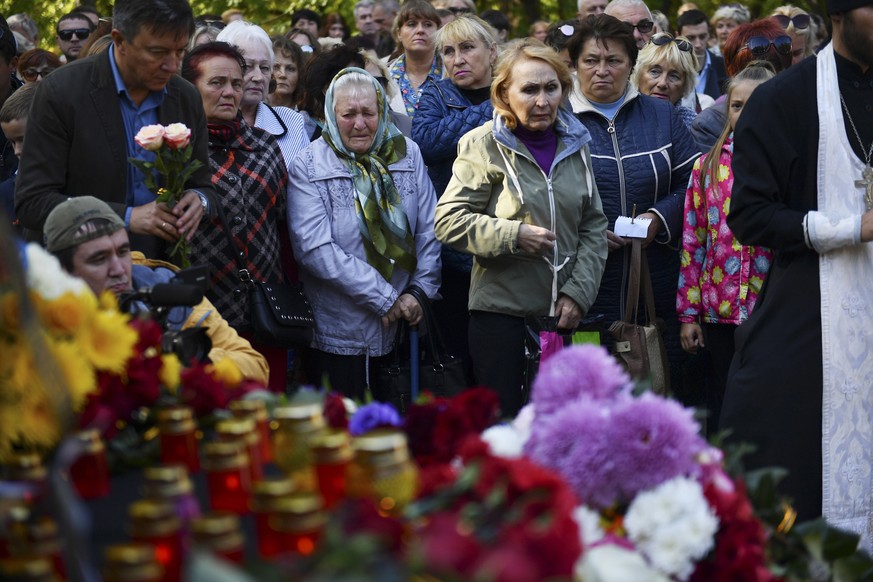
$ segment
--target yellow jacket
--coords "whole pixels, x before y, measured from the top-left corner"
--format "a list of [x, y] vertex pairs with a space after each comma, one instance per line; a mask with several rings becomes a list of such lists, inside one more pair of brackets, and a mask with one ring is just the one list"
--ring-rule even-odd
[[[199, 304], [193, 307], [192, 311], [184, 323], [182, 329], [194, 327], [199, 324], [206, 328], [206, 332], [212, 343], [212, 348], [209, 353], [209, 358], [213, 363], [225, 358], [231, 359], [238, 367], [243, 377], [266, 385], [269, 377], [269, 367], [265, 358], [250, 345], [249, 341], [239, 336], [235, 329], [231, 327], [208, 299], [204, 298]], [[179, 271], [177, 266], [163, 261], [146, 258], [141, 252], [133, 251], [131, 255], [133, 263], [151, 268], [161, 267], [175, 271]]]

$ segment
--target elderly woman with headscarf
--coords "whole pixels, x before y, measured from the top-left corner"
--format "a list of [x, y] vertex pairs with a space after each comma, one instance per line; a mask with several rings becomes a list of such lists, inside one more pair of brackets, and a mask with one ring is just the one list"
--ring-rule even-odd
[[417, 145], [389, 122], [389, 107], [381, 84], [371, 75], [360, 68], [346, 68], [338, 73], [326, 92], [324, 106], [324, 129], [321, 136], [300, 153], [291, 167], [288, 218], [293, 249], [316, 321], [310, 361], [313, 379], [327, 376], [332, 387], [354, 398], [363, 398], [373, 366], [370, 360], [390, 353], [398, 320], [404, 319], [415, 325], [422, 318], [422, 309], [413, 296], [403, 291], [414, 284], [429, 297], [434, 297], [439, 287], [440, 251], [432, 229], [436, 196]]

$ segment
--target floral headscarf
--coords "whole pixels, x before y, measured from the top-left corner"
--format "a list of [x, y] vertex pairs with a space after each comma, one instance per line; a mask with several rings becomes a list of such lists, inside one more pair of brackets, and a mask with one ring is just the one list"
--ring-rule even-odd
[[[322, 136], [337, 156], [349, 164], [356, 191], [356, 210], [360, 229], [368, 261], [385, 279], [390, 281], [394, 267], [399, 267], [411, 274], [415, 271], [417, 263], [414, 240], [398, 193], [388, 167], [406, 156], [406, 142], [400, 131], [390, 122], [388, 102], [378, 81], [362, 68], [350, 67], [339, 72], [330, 84], [325, 97], [325, 131]], [[366, 154], [360, 154], [349, 151], [344, 145], [338, 128], [334, 106], [334, 89], [339, 78], [351, 73], [363, 74], [373, 84], [376, 94], [379, 119], [373, 142]]]

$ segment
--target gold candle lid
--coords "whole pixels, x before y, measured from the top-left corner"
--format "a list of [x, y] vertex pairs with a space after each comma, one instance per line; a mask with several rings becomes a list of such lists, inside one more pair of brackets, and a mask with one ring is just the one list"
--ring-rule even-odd
[[206, 443], [203, 447], [203, 466], [208, 470], [222, 470], [241, 469], [249, 465], [249, 459], [244, 447], [244, 444], [238, 441], [218, 441]]
[[52, 582], [57, 580], [54, 571], [53, 565], [49, 558], [37, 556], [23, 556], [19, 557], [13, 557], [0, 560], [0, 580], [14, 580], [20, 582]]
[[131, 535], [136, 536], [151, 537], [168, 535], [180, 529], [180, 520], [175, 514], [174, 506], [170, 503], [160, 500], [143, 499], [133, 502], [129, 507], [130, 527]]
[[83, 444], [85, 452], [92, 454], [102, 453], [105, 449], [105, 446], [103, 442], [99, 431], [95, 429], [88, 430], [77, 433], [76, 438]]
[[287, 426], [296, 432], [308, 432], [323, 428], [325, 425], [322, 409], [324, 408], [319, 404], [303, 404], [301, 405], [291, 405], [276, 407], [273, 412], [274, 419]]
[[260, 436], [256, 430], [256, 425], [254, 419], [250, 418], [233, 418], [216, 422], [215, 429], [219, 439], [229, 441], [242, 441], [249, 445], [256, 445], [260, 440]]
[[275, 500], [289, 495], [294, 491], [295, 487], [293, 481], [286, 477], [273, 477], [258, 481], [253, 484], [252, 495], [250, 502], [250, 507], [254, 512], [261, 513], [265, 513], [272, 510], [272, 505]]
[[165, 465], [144, 468], [144, 479], [143, 492], [146, 497], [153, 498], [172, 498], [192, 493], [192, 484], [186, 468], [181, 465]]
[[311, 439], [309, 443], [313, 453], [315, 463], [320, 464], [339, 464], [351, 460], [354, 455], [351, 445], [351, 440], [347, 431], [343, 429], [327, 429], [327, 430]]
[[244, 542], [241, 532], [239, 518], [234, 514], [222, 512], [215, 512], [206, 514], [193, 520], [191, 526], [194, 543], [215, 551], [225, 551], [242, 548]]
[[189, 432], [195, 430], [195, 425], [192, 408], [185, 406], [171, 406], [169, 407], [161, 408], [157, 410], [157, 420], [159, 428], [162, 432], [169, 434], [176, 434]]
[[404, 462], [409, 460], [409, 454], [405, 432], [398, 429], [390, 428], [377, 428], [352, 439], [352, 446], [357, 460], [365, 464], [378, 465], [386, 465]]
[[242, 418], [252, 418], [259, 422], [268, 418], [265, 401], [258, 399], [242, 399], [233, 401], [229, 404], [228, 408], [235, 417]]
[[326, 523], [327, 517], [324, 511], [324, 503], [321, 496], [313, 493], [298, 492], [276, 499], [272, 506], [272, 513], [269, 517], [268, 522], [273, 529], [284, 532], [305, 532], [317, 530]]
[[163, 571], [156, 558], [154, 546], [145, 544], [127, 543], [107, 547], [105, 551], [105, 564], [104, 577], [107, 582], [133, 582], [158, 580], [162, 577]]
[[43, 464], [41, 456], [34, 453], [25, 453], [17, 452], [12, 454], [10, 461], [5, 466], [5, 472], [9, 480], [16, 481], [40, 481], [45, 479], [47, 475], [47, 470]]

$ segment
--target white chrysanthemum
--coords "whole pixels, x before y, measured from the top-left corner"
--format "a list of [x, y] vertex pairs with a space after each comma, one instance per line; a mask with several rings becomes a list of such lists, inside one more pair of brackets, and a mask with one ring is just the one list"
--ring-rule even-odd
[[608, 544], [603, 544], [586, 550], [574, 566], [575, 580], [583, 580], [587, 582], [669, 582], [668, 578], [653, 569], [639, 553], [616, 545]]
[[511, 424], [525, 442], [527, 441], [530, 436], [533, 422], [536, 416], [534, 406], [533, 404], [526, 404], [519, 412]]
[[481, 434], [481, 438], [488, 444], [492, 454], [501, 457], [509, 459], [516, 459], [523, 456], [523, 447], [527, 439], [522, 437], [511, 425], [496, 425], [487, 429]]
[[685, 581], [692, 572], [696, 561], [702, 559], [714, 545], [714, 536], [718, 528], [718, 520], [704, 497], [702, 487], [697, 481], [683, 477], [677, 477], [637, 496], [631, 504], [623, 521], [629, 538], [654, 567], [665, 574]]
[[68, 292], [78, 295], [86, 292], [90, 292], [90, 288], [80, 279], [71, 275], [64, 271], [56, 257], [46, 251], [36, 243], [30, 243], [25, 246], [28, 265], [26, 275], [28, 288], [35, 292], [45, 299], [53, 300]]
[[605, 533], [600, 525], [600, 514], [584, 505], [580, 505], [574, 511], [572, 517], [578, 526], [583, 547], [588, 547], [604, 538]]

